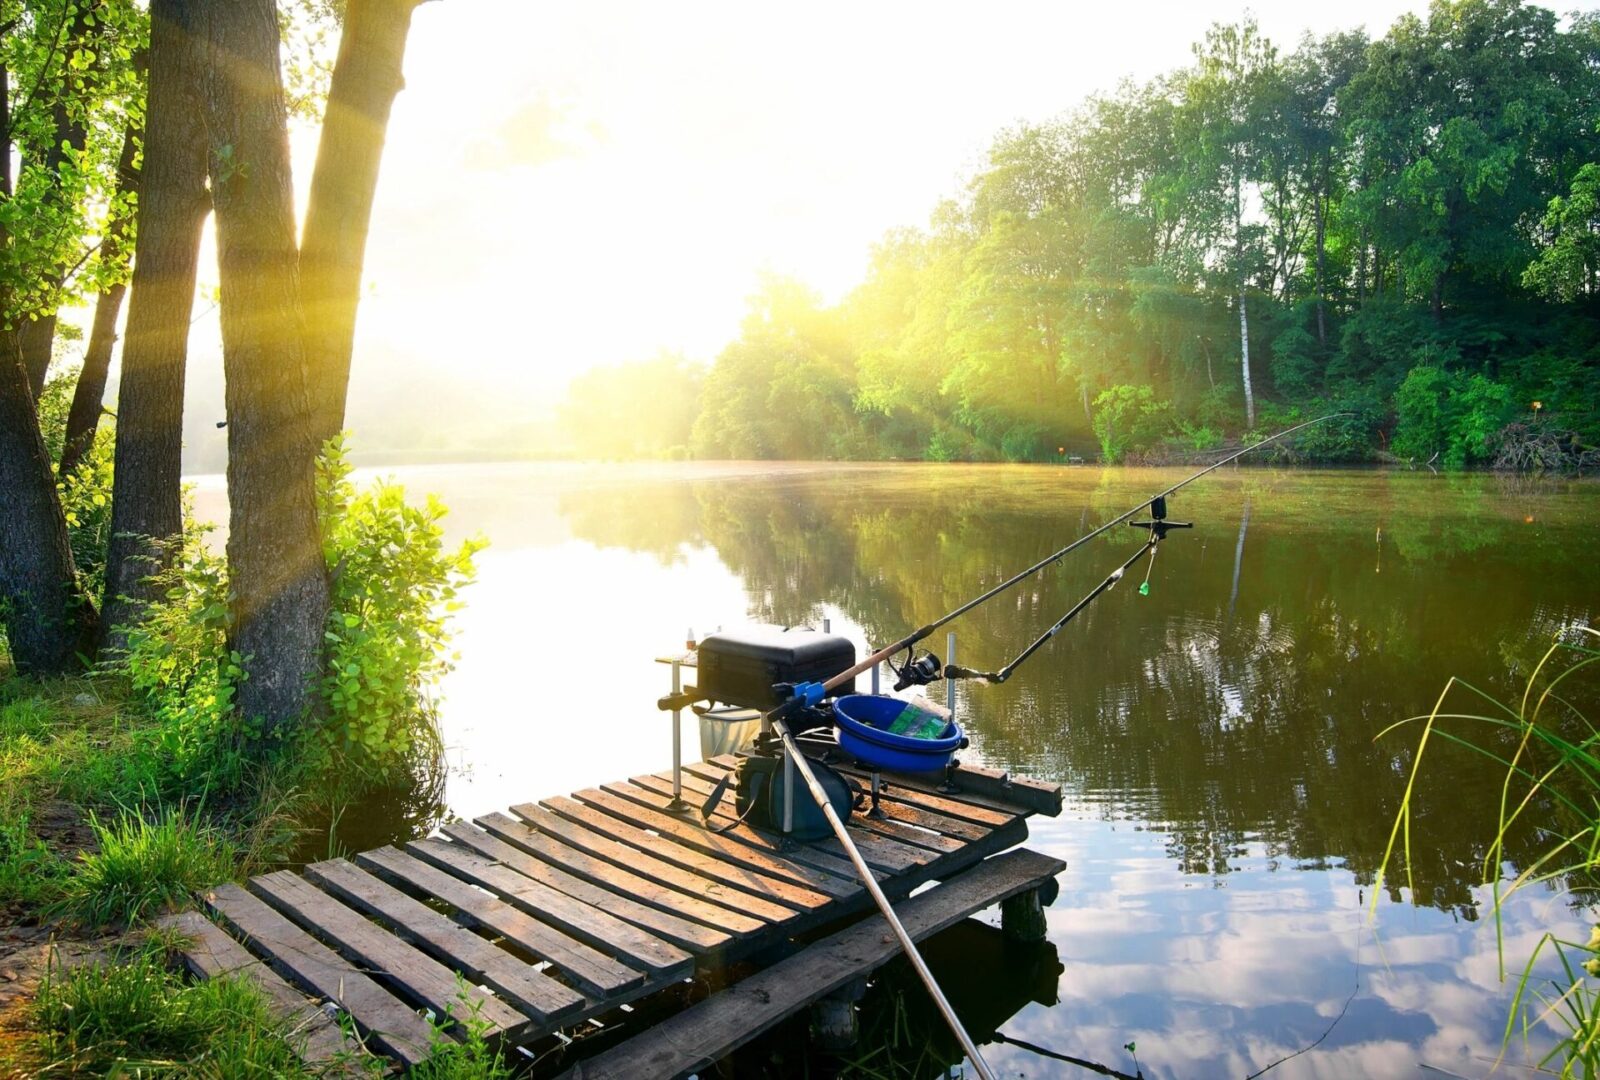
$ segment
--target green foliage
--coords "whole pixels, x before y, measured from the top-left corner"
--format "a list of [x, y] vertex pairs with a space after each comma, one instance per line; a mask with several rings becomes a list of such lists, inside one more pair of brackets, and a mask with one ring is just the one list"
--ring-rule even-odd
[[1094, 427], [1099, 441], [1103, 460], [1113, 463], [1121, 461], [1129, 450], [1148, 448], [1170, 431], [1173, 423], [1171, 403], [1158, 400], [1150, 387], [1121, 385], [1109, 388], [1096, 397]]
[[1395, 453], [1426, 461], [1438, 456], [1447, 468], [1457, 469], [1492, 456], [1494, 436], [1510, 421], [1517, 409], [1511, 389], [1480, 374], [1466, 375], [1431, 366], [1418, 366], [1409, 373], [1394, 395], [1397, 422], [1393, 443]]
[[25, 814], [16, 817], [8, 814], [0, 823], [0, 909], [14, 904], [36, 909], [58, 900], [67, 869], [66, 863], [54, 854], [33, 832], [30, 818]]
[[[1191, 430], [1244, 438], [1241, 299], [1248, 314], [1251, 381], [1262, 419], [1349, 399], [1359, 405], [1360, 421], [1300, 440], [1301, 459], [1351, 461], [1383, 457], [1392, 413], [1401, 413], [1401, 455], [1459, 467], [1483, 462], [1506, 400], [1560, 400], [1564, 425], [1595, 442], [1600, 431], [1600, 312], [1590, 302], [1599, 262], [1594, 211], [1600, 196], [1600, 68], [1593, 64], [1598, 19], [1580, 15], [1565, 25], [1545, 9], [1508, 0], [1464, 0], [1403, 17], [1376, 41], [1357, 31], [1307, 39], [1283, 54], [1252, 20], [1211, 27], [1186, 67], [1091, 100], [1067, 119], [999, 132], [985, 168], [921, 230], [895, 229], [874, 250], [867, 280], [833, 309], [792, 283], [767, 282], [741, 332], [708, 371], [691, 445], [698, 456], [827, 458], [847, 456], [1033, 460], [1101, 441], [1093, 400], [1114, 387], [1145, 387]], [[1417, 367], [1436, 368], [1464, 381], [1443, 389], [1414, 383], [1401, 402], [1390, 398]], [[1113, 457], [1129, 450], [1121, 416], [1111, 423]]]
[[409, 761], [419, 735], [434, 732], [429, 691], [451, 666], [447, 652], [450, 615], [459, 608], [458, 590], [473, 580], [473, 555], [485, 546], [481, 539], [469, 539], [452, 551], [446, 549], [441, 523], [447, 509], [431, 495], [421, 507], [406, 503], [402, 487], [382, 480], [359, 492], [350, 481], [341, 438], [333, 440], [318, 469], [318, 496], [324, 553], [330, 573], [331, 606], [325, 635], [327, 654], [322, 690], [327, 716], [324, 734], [339, 761], [382, 777]]
[[[1502, 919], [1508, 900], [1528, 885], [1566, 882], [1592, 888], [1600, 865], [1600, 733], [1572, 702], [1584, 700], [1580, 685], [1600, 668], [1600, 631], [1582, 626], [1560, 635], [1533, 669], [1521, 701], [1504, 702], [1462, 680], [1450, 679], [1429, 715], [1410, 718], [1381, 732], [1379, 739], [1408, 723], [1422, 725], [1408, 780], [1372, 890], [1375, 907], [1393, 858], [1402, 858], [1410, 886], [1412, 857], [1410, 833], [1417, 787], [1430, 737], [1463, 746], [1505, 768], [1497, 825], [1482, 861], [1482, 883], [1492, 890], [1501, 979], [1507, 975]], [[1548, 933], [1539, 938], [1519, 973], [1504, 1032], [1507, 1045], [1518, 1029], [1538, 1024], [1555, 1024], [1563, 1037], [1538, 1066], [1558, 1069], [1561, 1077], [1600, 1075], [1600, 989], [1593, 981], [1600, 972], [1600, 931], [1598, 927], [1586, 941], [1569, 941]], [[1542, 855], [1507, 881], [1504, 877], [1506, 839], [1521, 818], [1536, 814], [1552, 823], [1540, 831], [1547, 838]], [[1560, 967], [1560, 979], [1539, 978], [1535, 964], [1549, 953]]]
[[55, 910], [68, 921], [83, 927], [127, 926], [163, 912], [190, 906], [193, 892], [233, 877], [237, 852], [233, 844], [212, 828], [171, 809], [152, 821], [131, 812], [122, 812], [108, 825], [92, 814], [90, 820], [98, 849], [82, 854]]
[[[32, 1012], [43, 1058], [69, 1063], [76, 1074], [121, 1076], [164, 1075], [220, 1077], [312, 1077], [298, 1056], [285, 1021], [276, 1018], [270, 1001], [245, 979], [225, 977], [189, 984], [167, 965], [160, 943], [152, 942], [133, 954], [117, 958], [117, 962], [53, 969], [41, 984]], [[364, 1063], [352, 1061], [347, 1064], [352, 1072]]]
[[[57, 490], [66, 519], [75, 564], [87, 595], [98, 598], [103, 592], [105, 560], [110, 538], [114, 425], [104, 421], [97, 428], [95, 440], [76, 468], [69, 474], [57, 477]], [[79, 374], [78, 369], [71, 369], [52, 377], [46, 382], [37, 405], [41, 432], [52, 461], [59, 463], [64, 443], [67, 419]]]

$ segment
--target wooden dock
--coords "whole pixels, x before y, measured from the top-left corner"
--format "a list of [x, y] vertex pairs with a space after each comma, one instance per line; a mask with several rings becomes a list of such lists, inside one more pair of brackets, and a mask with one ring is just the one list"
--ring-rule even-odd
[[[788, 1015], [892, 959], [894, 946], [836, 838], [802, 845], [733, 821], [732, 796], [717, 809], [718, 834], [672, 806], [672, 775], [664, 773], [611, 783], [447, 825], [436, 836], [215, 888], [204, 899], [209, 919], [193, 912], [169, 920], [187, 938], [183, 960], [198, 977], [232, 976], [256, 980], [294, 1023], [306, 1058], [326, 1062], [352, 1047], [330, 1014], [345, 1016], [369, 1049], [408, 1067], [426, 1059], [436, 1038], [428, 1016], [444, 1027], [469, 1018], [491, 1038], [514, 1046], [605, 1023], [627, 1006], [707, 975], [733, 985], [585, 1061], [574, 1043], [563, 1058], [577, 1076], [675, 1076], [703, 1067]], [[981, 770], [957, 770], [957, 792], [940, 794], [918, 781], [892, 780], [883, 793], [881, 817], [851, 814], [850, 832], [885, 892], [897, 902], [927, 882], [941, 883], [897, 907], [913, 936], [923, 937], [1011, 896], [1050, 894], [1063, 863], [1027, 850], [1001, 853], [1026, 839], [1028, 814], [1059, 809], [1059, 790]], [[683, 767], [684, 799], [697, 806], [735, 762], [723, 757]]]

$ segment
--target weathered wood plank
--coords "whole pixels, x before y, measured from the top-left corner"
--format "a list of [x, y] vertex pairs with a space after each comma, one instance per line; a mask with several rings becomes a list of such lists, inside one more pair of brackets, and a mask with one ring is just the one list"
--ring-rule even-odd
[[[641, 827], [570, 798], [556, 797], [543, 800], [542, 807], [565, 821], [571, 822], [657, 857], [665, 863], [684, 867], [694, 872], [767, 897], [775, 902], [812, 910], [825, 906], [836, 898], [854, 895], [861, 891], [860, 887], [820, 871], [807, 870], [807, 877], [817, 885], [815, 889], [796, 884], [793, 880], [761, 872], [739, 863], [722, 859], [699, 848], [677, 842], [669, 836], [647, 832]], [[512, 811], [520, 814], [523, 807], [517, 806]]]
[[[684, 892], [568, 846], [520, 821], [499, 812], [477, 818], [474, 822], [495, 837], [593, 885], [734, 935], [756, 934], [794, 913], [765, 904], [753, 897], [748, 897], [752, 910], [746, 914], [708, 901], [705, 894], [721, 890], [717, 883], [703, 879], [689, 881]], [[777, 912], [777, 918], [757, 916], [757, 908], [764, 913]], [[641, 862], [649, 857], [634, 853]]]
[[660, 979], [686, 976], [693, 970], [693, 956], [612, 915], [537, 882], [458, 843], [429, 839], [408, 843], [406, 851], [481, 888], [487, 889], [520, 909], [613, 956], [628, 966], [643, 970]]
[[249, 889], [314, 935], [415, 1003], [431, 1009], [439, 1018], [450, 1017], [460, 1022], [475, 1015], [489, 1036], [514, 1038], [537, 1025], [534, 1020], [478, 986], [463, 982], [456, 974], [290, 871], [280, 871], [251, 878]]
[[617, 995], [643, 983], [644, 972], [629, 967], [494, 896], [434, 866], [390, 847], [356, 855], [356, 863], [392, 881], [444, 902], [452, 908], [457, 919], [497, 935], [529, 953], [549, 962], [578, 988], [601, 999]]
[[658, 858], [639, 848], [617, 841], [528, 802], [512, 807], [510, 811], [537, 833], [560, 839], [567, 846], [651, 880], [700, 897], [706, 901], [766, 922], [783, 922], [799, 910], [827, 903], [828, 897], [816, 894], [814, 904], [783, 904], [756, 887], [749, 891], [734, 887], [720, 878], [692, 871]]
[[436, 1037], [433, 1029], [418, 1013], [254, 896], [235, 884], [215, 887], [206, 897], [207, 906], [224, 920], [233, 931], [262, 954], [270, 967], [292, 982], [336, 1003], [348, 1012], [358, 1028], [374, 1046], [410, 1068], [427, 1058]]
[[664, 941], [699, 955], [714, 954], [732, 942], [731, 934], [640, 902], [627, 895], [604, 888], [565, 872], [475, 826], [459, 822], [446, 825], [442, 830], [450, 839], [471, 849], [530, 879], [634, 925]]
[[189, 942], [180, 952], [185, 965], [197, 978], [231, 977], [249, 982], [267, 998], [275, 1015], [286, 1024], [286, 1036], [301, 1058], [312, 1065], [327, 1066], [344, 1059], [354, 1068], [365, 1053], [319, 1006], [276, 974], [220, 928], [196, 910], [165, 917], [158, 922], [182, 935]]
[[651, 792], [625, 784], [599, 789], [586, 789], [575, 793], [575, 798], [620, 820], [651, 829], [678, 842], [708, 852], [731, 862], [839, 895], [854, 895], [864, 890], [860, 884], [840, 875], [852, 869], [847, 862], [823, 853], [814, 862], [788, 857], [795, 854], [809, 859], [809, 852], [798, 847], [778, 855], [773, 854], [771, 841], [743, 825], [718, 833], [712, 833], [699, 824], [674, 817], [662, 810], [668, 800]]
[[[886, 817], [962, 840], [974, 840], [983, 836], [989, 826], [980, 825], [951, 815], [924, 808], [913, 803], [880, 798], [880, 810]], [[696, 762], [684, 765], [685, 771], [713, 784], [727, 772], [722, 767], [706, 762]], [[870, 801], [870, 779], [860, 785]]]
[[[936, 853], [892, 839], [867, 829], [852, 816], [846, 824], [852, 838], [869, 866], [893, 874], [902, 873], [931, 861]], [[849, 858], [839, 843], [832, 835], [825, 839], [796, 844], [789, 843], [776, 833], [769, 833], [764, 829], [755, 829], [756, 834], [765, 837], [768, 849], [794, 853], [813, 851], [824, 852], [841, 859]], [[712, 816], [719, 821], [730, 822], [738, 818], [731, 785], [729, 791]], [[637, 788], [663, 794], [661, 782], [653, 777], [643, 776], [630, 779], [629, 783]], [[801, 786], [796, 792], [796, 799], [809, 798]], [[614, 790], [617, 785], [604, 785], [609, 790]]]
[[452, 970], [487, 985], [543, 1026], [580, 1010], [585, 1002], [580, 993], [558, 982], [443, 915], [391, 887], [345, 860], [331, 860], [306, 866], [302, 873], [324, 890], [363, 914], [386, 922], [401, 939], [426, 952]]
[[[917, 779], [894, 773], [883, 773], [885, 785], [880, 798], [916, 806], [946, 814], [979, 825], [998, 826], [1023, 812], [1019, 807], [998, 806], [978, 796], [963, 793], [958, 795], [939, 794], [934, 790], [941, 784], [939, 779]], [[858, 779], [870, 781], [871, 770], [834, 760], [833, 767]], [[737, 759], [729, 754], [710, 759], [708, 763], [722, 769], [733, 769]]]
[[[572, 1080], [601, 1080], [605, 1078], [678, 1077], [706, 1067], [803, 1006], [876, 969], [895, 955], [899, 945], [878, 916], [871, 916], [750, 977], [575, 1067], [566, 1076]], [[1002, 854], [895, 907], [912, 939], [923, 939], [982, 909], [1038, 885], [1063, 870], [1064, 862], [1026, 849]]]
[[[847, 822], [848, 827], [884, 836], [896, 841], [940, 853], [956, 850], [961, 846], [963, 840], [945, 836], [937, 832], [918, 828], [899, 821], [883, 818], [873, 819], [859, 813], [852, 813]], [[716, 779], [708, 779], [704, 773], [686, 766], [683, 782], [685, 791], [703, 791], [709, 795]], [[659, 774], [633, 781], [656, 791], [671, 791], [671, 773], [664, 775]], [[797, 788], [796, 797], [810, 800], [809, 791], [802, 786]], [[732, 807], [731, 786], [729, 794], [723, 799]]]

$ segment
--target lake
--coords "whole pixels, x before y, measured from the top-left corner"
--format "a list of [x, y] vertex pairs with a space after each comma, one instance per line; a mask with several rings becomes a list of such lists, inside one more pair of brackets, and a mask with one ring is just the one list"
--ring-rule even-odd
[[[974, 1028], [1004, 1033], [984, 1054], [1006, 1076], [1090, 1075], [1036, 1051], [1040, 1048], [1152, 1077], [1251, 1075], [1274, 1063], [1271, 1076], [1418, 1076], [1422, 1066], [1478, 1077], [1494, 1067], [1517, 972], [1545, 931], [1584, 941], [1589, 923], [1572, 892], [1536, 885], [1514, 896], [1502, 921], [1510, 980], [1501, 982], [1482, 866], [1493, 836], [1503, 773], [1492, 761], [1438, 738], [1430, 744], [1415, 798], [1410, 886], [1398, 859], [1373, 911], [1372, 889], [1422, 730], [1416, 723], [1379, 737], [1391, 724], [1429, 711], [1452, 675], [1513, 702], [1554, 637], [1593, 620], [1600, 605], [1600, 487], [1407, 472], [1254, 469], [1223, 469], [1171, 499], [1171, 517], [1196, 523], [1163, 544], [1145, 596], [1129, 581], [1104, 596], [1001, 686], [962, 683], [957, 709], [973, 740], [963, 759], [1063, 783], [1063, 815], [1032, 819], [1029, 845], [1067, 860], [1044, 949], [1010, 953], [981, 928], [964, 927], [929, 948]], [[669, 765], [670, 720], [653, 706], [669, 677], [653, 659], [715, 629], [752, 621], [831, 626], [865, 648], [895, 640], [1182, 477], [1186, 471], [1082, 467], [699, 463], [625, 466], [527, 465], [408, 467], [395, 473], [415, 496], [434, 491], [451, 507], [450, 533], [490, 539], [457, 625], [460, 661], [440, 690], [449, 771], [430, 798], [400, 797], [418, 825], [438, 802], [463, 817]], [[1139, 545], [1142, 534], [1122, 528], [955, 624], [960, 663], [989, 670], [1010, 659]], [[895, 1057], [910, 1075], [938, 1075], [956, 1056], [902, 970], [889, 969], [863, 1005], [872, 1069]], [[740, 1057], [739, 1075], [793, 1073], [803, 1040], [790, 1028], [766, 1037]], [[338, 841], [356, 849], [389, 840], [394, 807], [378, 805], [347, 814]], [[1502, 866], [1513, 873], [1536, 859], [1547, 837], [1531, 826], [1510, 835]], [[1553, 1038], [1541, 1027], [1506, 1051], [1511, 1063], [1537, 1059]], [[222, 516], [218, 481], [201, 479], [196, 502], [203, 516]], [[1568, 696], [1600, 718], [1593, 679]], [[687, 718], [683, 746], [695, 757], [699, 730]], [[1542, 806], [1536, 826], [1561, 828]]]

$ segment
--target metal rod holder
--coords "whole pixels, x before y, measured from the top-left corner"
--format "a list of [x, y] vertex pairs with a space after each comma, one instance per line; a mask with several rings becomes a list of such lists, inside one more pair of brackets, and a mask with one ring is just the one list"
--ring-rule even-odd
[[[681, 755], [681, 708], [674, 708], [672, 712], [673, 795], [668, 807], [669, 811], [678, 812], [686, 811], [690, 808], [682, 798]], [[672, 692], [675, 697], [681, 693], [681, 672], [682, 664], [680, 660], [672, 660], [671, 667]]]

